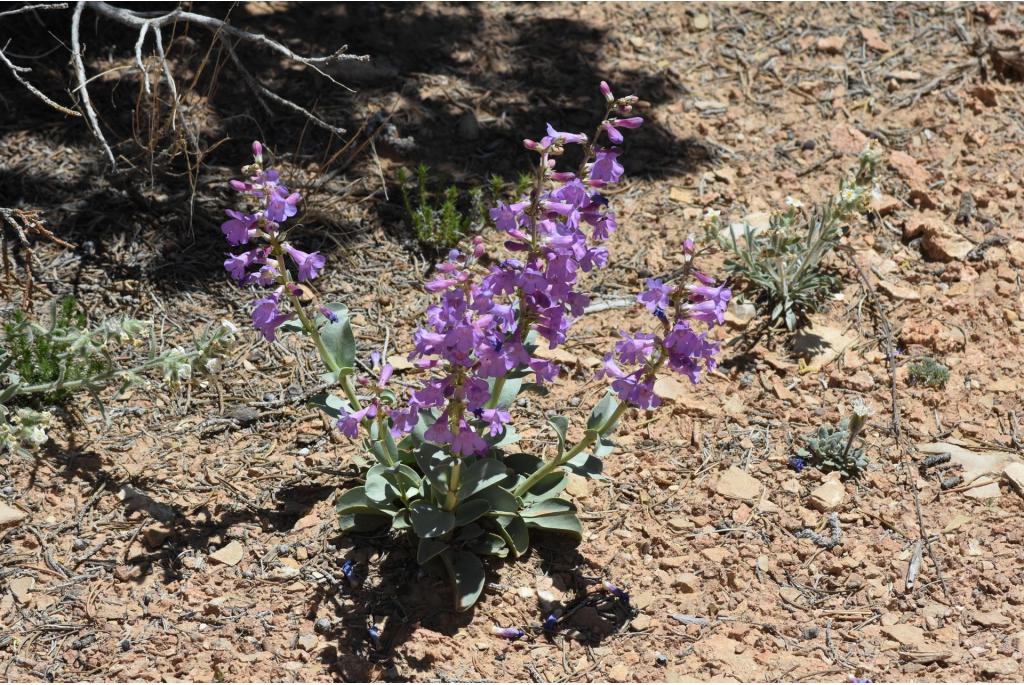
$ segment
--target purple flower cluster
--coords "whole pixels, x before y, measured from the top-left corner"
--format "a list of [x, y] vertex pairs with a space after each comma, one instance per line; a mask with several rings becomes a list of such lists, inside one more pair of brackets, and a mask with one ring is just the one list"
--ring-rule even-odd
[[263, 147], [257, 140], [252, 146], [254, 163], [242, 169], [250, 178], [246, 181], [230, 180], [230, 187], [245, 196], [252, 211], [225, 210], [229, 218], [220, 226], [228, 243], [234, 247], [253, 245], [248, 250], [240, 254], [229, 253], [224, 263], [225, 270], [241, 285], [257, 284], [266, 287], [277, 286], [270, 294], [255, 301], [252, 313], [253, 324], [268, 341], [274, 341], [278, 327], [292, 318], [292, 314], [281, 310], [280, 304], [286, 288], [295, 296], [302, 292], [294, 285], [285, 269], [285, 256], [294, 264], [297, 281], [303, 282], [315, 279], [324, 266], [325, 258], [318, 253], [303, 252], [283, 240], [281, 224], [297, 214], [297, 204], [301, 197], [299, 193], [289, 191], [281, 182], [277, 170], [263, 168]]
[[[480, 454], [489, 447], [483, 435], [499, 436], [510, 417], [506, 409], [498, 406], [491, 387], [513, 372], [532, 372], [540, 384], [558, 377], [559, 365], [532, 354], [527, 335], [534, 330], [553, 349], [564, 342], [572, 319], [582, 314], [590, 299], [576, 287], [580, 273], [603, 268], [608, 262], [608, 250], [601, 245], [616, 228], [615, 216], [598, 190], [621, 179], [623, 172], [618, 148], [598, 145], [585, 134], [559, 131], [549, 124], [546, 135], [538, 141], [524, 140], [524, 147], [539, 155], [533, 192], [516, 203], [500, 203], [489, 212], [497, 228], [506, 234], [505, 246], [512, 256], [485, 266], [483, 241], [477, 238], [469, 255], [453, 249], [425, 289], [438, 296], [438, 302], [427, 309], [426, 324], [415, 333], [412, 357], [421, 368], [435, 369], [438, 373], [412, 394], [405, 408], [390, 412], [394, 434], [409, 433], [425, 411], [436, 416], [424, 434], [427, 441], [450, 446], [453, 453], [462, 456]], [[594, 138], [603, 131], [611, 143], [622, 142], [621, 130], [640, 127], [642, 117], [616, 118], [631, 112], [636, 97], [615, 98], [602, 83], [608, 108]], [[583, 162], [576, 171], [556, 171], [556, 160], [569, 144], [583, 146]]]
[[[708, 337], [711, 328], [722, 323], [731, 292], [726, 286], [714, 286], [712, 279], [691, 268], [694, 250], [693, 242], [687, 239], [682, 247], [688, 263], [686, 273], [693, 276], [696, 282], [680, 287], [649, 278], [644, 291], [637, 298], [661, 323], [661, 335], [642, 333], [631, 335], [622, 331], [622, 338], [604, 361], [603, 374], [613, 379], [612, 388], [621, 400], [639, 408], [651, 408], [661, 404], [654, 391], [657, 373], [663, 365], [686, 376], [694, 383], [698, 383], [702, 372], [715, 370], [719, 344]], [[703, 330], [695, 329], [695, 324], [703, 324]], [[624, 371], [622, 366], [636, 369], [629, 372]]]

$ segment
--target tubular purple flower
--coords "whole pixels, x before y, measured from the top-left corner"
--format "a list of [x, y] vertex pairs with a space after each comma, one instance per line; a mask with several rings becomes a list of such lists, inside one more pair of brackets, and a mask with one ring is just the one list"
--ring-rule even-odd
[[224, 212], [231, 218], [221, 224], [221, 229], [229, 244], [233, 246], [238, 246], [247, 244], [251, 238], [251, 232], [258, 218], [258, 215], [251, 215], [228, 209]]
[[665, 284], [658, 279], [651, 278], [646, 280], [646, 288], [638, 297], [638, 302], [642, 303], [652, 314], [657, 314], [658, 310], [663, 311], [669, 307], [669, 296], [673, 291], [673, 287]]
[[615, 100], [614, 96], [609, 86], [606, 81], [601, 81], [599, 87], [600, 91], [605, 98], [606, 102], [611, 103]]
[[595, 161], [589, 166], [589, 179], [592, 181], [600, 181], [606, 183], [615, 183], [620, 180], [624, 172], [624, 167], [617, 160], [620, 150], [613, 148], [607, 149], [603, 148], [597, 150], [595, 154]]
[[582, 144], [587, 142], [587, 135], [580, 133], [570, 133], [558, 131], [548, 122], [546, 131], [548, 135], [541, 140], [540, 145], [545, 148], [549, 147], [553, 144], [557, 143], [566, 144]]
[[353, 439], [358, 437], [361, 423], [366, 418], [374, 418], [377, 414], [378, 408], [376, 402], [369, 404], [357, 411], [348, 412], [337, 421], [337, 425], [341, 432], [348, 437]]
[[283, 287], [276, 289], [270, 296], [255, 301], [252, 316], [253, 324], [261, 333], [268, 342], [273, 342], [276, 338], [276, 329], [285, 322], [291, 319], [291, 315], [280, 312], [278, 308], [280, 297], [283, 291]]
[[309, 253], [304, 252], [296, 248], [285, 242], [283, 246], [288, 255], [298, 268], [298, 273], [297, 277], [300, 282], [305, 282], [316, 278], [319, 272], [325, 265], [325, 258], [317, 252]]

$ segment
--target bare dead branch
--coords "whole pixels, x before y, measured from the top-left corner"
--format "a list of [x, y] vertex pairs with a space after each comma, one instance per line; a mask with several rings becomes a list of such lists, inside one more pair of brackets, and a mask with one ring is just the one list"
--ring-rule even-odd
[[71, 116], [80, 117], [81, 113], [77, 111], [70, 109], [54, 101], [36, 88], [27, 80], [23, 78], [20, 74], [30, 72], [31, 68], [18, 66], [12, 63], [0, 48], [0, 59], [11, 71], [14, 78], [20, 83], [30, 92], [49, 106], [67, 115]]
[[92, 131], [104, 150], [112, 167], [116, 169], [116, 161], [112, 151], [101, 130], [97, 116], [91, 102], [86, 84], [87, 80], [80, 41], [80, 30], [81, 16], [86, 4], [85, 0], [79, 0], [75, 7], [72, 19], [71, 30], [71, 37], [73, 61], [81, 95], [83, 108]]
[[26, 5], [16, 9], [0, 12], [0, 18], [8, 16], [15, 15], [32, 11], [39, 9], [44, 10], [65, 9], [69, 8], [67, 3], [41, 3], [39, 4]]

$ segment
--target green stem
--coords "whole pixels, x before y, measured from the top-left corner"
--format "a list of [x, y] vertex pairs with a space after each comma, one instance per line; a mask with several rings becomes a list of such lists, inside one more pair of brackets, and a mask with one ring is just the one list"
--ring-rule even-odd
[[444, 509], [447, 511], [453, 511], [456, 505], [459, 485], [461, 474], [462, 459], [456, 459], [451, 471], [448, 487], [448, 492], [446, 498]]
[[615, 410], [606, 422], [595, 431], [587, 431], [584, 437], [559, 458], [547, 462], [519, 486], [515, 489], [514, 494], [521, 497], [545, 477], [575, 457], [590, 446], [599, 438], [604, 436], [617, 422], [629, 407], [627, 403], [619, 401]]

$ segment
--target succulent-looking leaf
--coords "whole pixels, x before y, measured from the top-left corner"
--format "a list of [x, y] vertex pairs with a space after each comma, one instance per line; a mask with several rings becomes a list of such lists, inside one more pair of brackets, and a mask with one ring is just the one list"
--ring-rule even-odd
[[561, 458], [564, 452], [566, 438], [566, 434], [568, 429], [568, 420], [565, 416], [556, 415], [548, 418], [548, 422], [554, 430], [558, 440], [558, 447], [557, 458]]
[[507, 475], [507, 467], [496, 459], [490, 458], [482, 458], [464, 468], [458, 491], [458, 501], [463, 501], [480, 491], [504, 480]]
[[582, 539], [582, 527], [575, 513], [575, 507], [569, 502], [557, 498], [546, 500], [533, 504], [521, 512], [522, 517], [527, 527], [565, 534], [569, 535], [578, 540]]
[[[618, 403], [614, 394], [608, 391], [593, 409], [588, 419], [586, 429], [596, 431], [603, 427], [614, 413]], [[614, 426], [608, 426], [609, 430]]]
[[355, 339], [347, 315], [339, 316], [338, 320], [324, 327], [320, 335], [326, 351], [333, 359], [323, 360], [328, 369], [337, 366], [343, 368], [354, 368], [356, 352]]
[[486, 499], [469, 499], [455, 508], [455, 526], [460, 527], [468, 525], [483, 516], [491, 510], [491, 505]]
[[448, 549], [448, 544], [440, 540], [425, 538], [421, 538], [419, 541], [417, 555], [417, 562], [422, 565], [425, 564], [434, 557]]
[[455, 520], [452, 512], [446, 511], [435, 505], [421, 499], [410, 506], [410, 517], [413, 528], [417, 536], [421, 538], [436, 538], [446, 535], [453, 529]]
[[332, 394], [325, 392], [321, 392], [309, 400], [308, 404], [326, 413], [333, 418], [339, 418], [342, 410], [348, 411], [349, 406], [346, 401]]
[[455, 594], [455, 610], [464, 611], [472, 607], [480, 597], [485, 585], [485, 576], [483, 566], [479, 558], [473, 553], [461, 550], [449, 550], [441, 554], [441, 558], [444, 563], [453, 582]]

